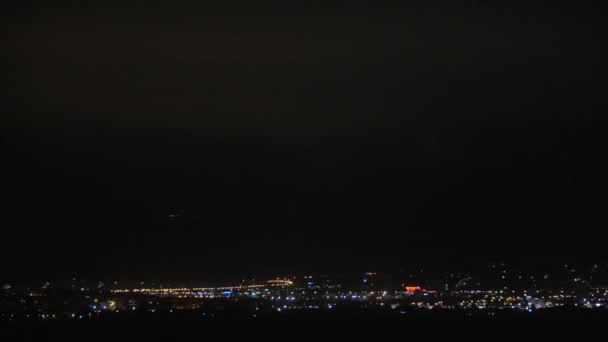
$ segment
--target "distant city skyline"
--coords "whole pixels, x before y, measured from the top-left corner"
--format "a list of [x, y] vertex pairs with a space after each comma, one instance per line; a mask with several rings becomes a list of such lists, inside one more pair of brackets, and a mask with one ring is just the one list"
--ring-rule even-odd
[[[358, 319], [408, 320], [429, 315], [435, 319], [447, 317], [454, 319], [481, 319], [498, 320], [506, 318], [528, 319], [533, 314], [536, 320], [548, 317], [572, 319], [587, 316], [599, 318], [608, 315], [608, 264], [564, 265], [532, 268], [497, 262], [474, 270], [464, 271], [453, 270], [429, 276], [421, 269], [391, 273], [371, 272], [344, 274], [313, 274], [268, 279], [246, 278], [230, 283], [186, 283], [162, 281], [138, 281], [121, 279], [112, 281], [96, 281], [76, 278], [30, 285], [4, 283], [0, 290], [0, 322], [65, 321], [91, 321], [149, 319], [185, 319], [202, 321], [245, 320], [271, 320], [300, 315], [322, 319]], [[58, 305], [57, 298], [62, 298]]]

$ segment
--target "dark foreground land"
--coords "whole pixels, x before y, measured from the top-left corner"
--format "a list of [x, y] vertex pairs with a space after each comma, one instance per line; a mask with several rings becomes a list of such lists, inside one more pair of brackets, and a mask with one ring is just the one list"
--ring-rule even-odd
[[305, 312], [277, 313], [254, 318], [234, 312], [211, 318], [202, 318], [195, 312], [143, 314], [133, 315], [114, 315], [91, 320], [43, 320], [4, 322], [0, 325], [0, 339], [5, 341], [20, 340], [71, 339], [85, 341], [98, 340], [111, 341], [202, 340], [230, 339], [263, 340], [329, 340], [356, 339], [379, 340], [423, 338], [482, 340], [499, 340], [566, 339], [577, 340], [581, 339], [604, 340], [608, 324], [608, 310], [561, 311], [557, 310], [529, 312], [505, 311], [492, 314], [481, 311], [415, 311], [400, 315], [392, 315], [381, 313], [343, 312], [333, 313]]

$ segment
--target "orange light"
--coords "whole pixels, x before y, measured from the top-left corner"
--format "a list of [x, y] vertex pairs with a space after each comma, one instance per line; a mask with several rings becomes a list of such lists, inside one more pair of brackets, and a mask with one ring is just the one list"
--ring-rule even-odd
[[421, 287], [419, 286], [405, 286], [405, 290], [409, 292], [420, 291], [421, 289]]

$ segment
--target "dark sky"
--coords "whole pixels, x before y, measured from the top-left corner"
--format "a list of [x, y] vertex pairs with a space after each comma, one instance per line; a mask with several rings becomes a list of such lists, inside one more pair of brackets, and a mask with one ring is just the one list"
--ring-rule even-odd
[[2, 163], [3, 183], [1, 279], [34, 279], [82, 274], [90, 277], [159, 274], [167, 277], [202, 278], [256, 274], [378, 269], [414, 263], [556, 256], [606, 259], [606, 242], [597, 237], [606, 227], [606, 62], [605, 20], [597, 9], [550, 4], [545, 8], [502, 7], [479, 0], [451, 5], [411, 0], [400, 5], [359, 0], [295, 4], [169, 6], [155, 5], [85, 6], [24, 6], [3, 10], [2, 77]]

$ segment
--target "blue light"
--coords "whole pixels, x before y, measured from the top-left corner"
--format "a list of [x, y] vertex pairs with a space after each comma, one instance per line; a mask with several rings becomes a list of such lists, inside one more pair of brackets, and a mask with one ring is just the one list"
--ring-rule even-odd
[[226, 295], [231, 295], [232, 293], [232, 291], [224, 291], [223, 294]]

